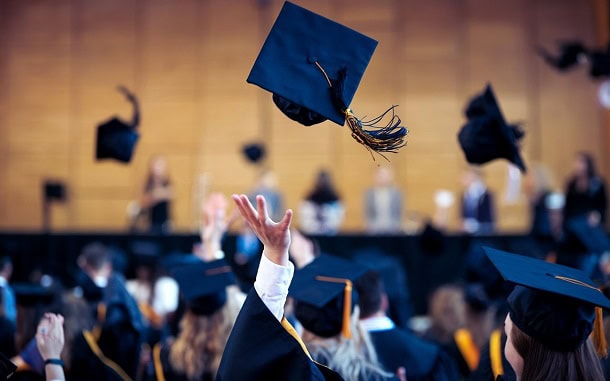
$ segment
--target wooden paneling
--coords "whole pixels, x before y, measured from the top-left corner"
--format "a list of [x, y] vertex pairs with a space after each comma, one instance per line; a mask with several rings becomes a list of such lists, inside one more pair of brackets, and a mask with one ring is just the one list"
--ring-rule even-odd
[[[70, 191], [70, 203], [53, 207], [53, 227], [64, 229], [125, 229], [127, 203], [139, 196], [150, 157], [158, 153], [167, 156], [176, 195], [172, 209], [176, 230], [189, 230], [195, 226], [201, 175], [207, 177], [207, 191], [246, 192], [252, 187], [259, 170], [243, 160], [239, 150], [244, 143], [262, 139], [268, 146], [266, 165], [275, 171], [289, 207], [297, 208], [321, 167], [330, 170], [347, 205], [345, 230], [357, 230], [363, 227], [362, 197], [378, 165], [387, 164], [380, 156], [374, 162], [367, 151], [351, 139], [349, 129], [326, 122], [306, 129], [289, 120], [275, 108], [268, 93], [244, 82], [281, 5], [281, 1], [232, 0], [229, 8], [225, 0], [108, 0], [104, 1], [60, 0], [50, 3], [37, 0], [0, 0], [0, 151], [0, 228], [39, 228], [41, 224], [41, 184], [44, 178], [65, 179]], [[608, 147], [607, 118], [596, 102], [597, 83], [590, 81], [583, 69], [561, 75], [547, 67], [534, 52], [536, 45], [551, 47], [558, 40], [569, 38], [595, 43], [596, 2], [569, 0], [426, 0], [303, 0], [298, 3], [378, 39], [380, 43], [351, 106], [359, 116], [375, 116], [393, 104], [410, 130], [408, 147], [390, 158], [397, 182], [406, 193], [406, 211], [423, 216], [433, 213], [433, 193], [441, 188], [460, 192], [460, 176], [466, 164], [455, 137], [464, 120], [461, 112], [468, 99], [492, 81], [508, 121], [524, 121], [527, 134], [522, 150], [527, 162], [544, 162], [561, 184], [569, 173], [574, 152], [585, 148], [598, 156], [602, 170], [609, 170], [602, 156]], [[121, 83], [137, 92], [142, 110], [141, 136], [131, 165], [94, 161], [95, 125], [111, 117], [131, 118], [131, 107], [115, 89]], [[503, 230], [523, 230], [528, 223], [524, 198], [509, 204], [503, 200], [508, 168], [503, 161], [485, 167], [486, 178], [496, 195]], [[457, 207], [452, 214], [452, 226], [457, 227]]]

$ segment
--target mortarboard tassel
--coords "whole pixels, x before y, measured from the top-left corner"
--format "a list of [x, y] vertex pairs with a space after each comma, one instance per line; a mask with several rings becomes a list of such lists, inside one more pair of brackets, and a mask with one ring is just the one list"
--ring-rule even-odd
[[[339, 71], [339, 77], [335, 80], [331, 80], [320, 64], [316, 60], [315, 64], [323, 74], [330, 87], [331, 95], [336, 107], [342, 111], [346, 117], [346, 121], [352, 133], [352, 137], [369, 151], [374, 160], [373, 150], [385, 159], [389, 161], [383, 153], [397, 153], [398, 149], [406, 145], [405, 138], [409, 131], [406, 127], [400, 126], [401, 120], [395, 113], [395, 104], [380, 115], [368, 121], [364, 121], [355, 116], [351, 109], [346, 104], [343, 98], [345, 78], [347, 77], [347, 70], [344, 68]], [[384, 126], [378, 125], [391, 110], [391, 117], [388, 123]]]
[[606, 358], [608, 353], [607, 343], [604, 330], [603, 321], [603, 313], [601, 307], [595, 307], [595, 311], [596, 315], [594, 323], [593, 331], [591, 335], [592, 340], [596, 350], [597, 354], [600, 358]]

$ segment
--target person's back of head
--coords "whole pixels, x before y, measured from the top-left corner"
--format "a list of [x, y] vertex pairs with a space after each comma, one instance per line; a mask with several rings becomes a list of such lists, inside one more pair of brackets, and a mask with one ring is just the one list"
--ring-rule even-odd
[[384, 298], [385, 292], [382, 280], [377, 272], [373, 270], [368, 270], [362, 277], [357, 280], [355, 285], [359, 296], [359, 304], [361, 313], [360, 318], [365, 319], [379, 312], [384, 312], [386, 306], [384, 306]]
[[455, 285], [444, 285], [435, 290], [430, 299], [429, 306], [429, 313], [432, 325], [439, 337], [435, 338], [440, 342], [444, 342], [450, 339], [456, 330], [465, 326], [466, 316], [466, 307], [463, 289]]
[[107, 249], [103, 244], [96, 242], [87, 245], [83, 248], [79, 257], [78, 258], [78, 265], [86, 271], [88, 270], [96, 272], [102, 270], [106, 266], [111, 265], [111, 259]]

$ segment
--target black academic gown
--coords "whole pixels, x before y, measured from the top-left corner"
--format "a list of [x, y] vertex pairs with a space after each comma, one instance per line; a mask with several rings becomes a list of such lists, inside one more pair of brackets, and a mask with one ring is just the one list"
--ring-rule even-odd
[[435, 344], [426, 341], [405, 330], [396, 328], [387, 330], [369, 332], [370, 336], [377, 353], [379, 361], [387, 371], [394, 372], [400, 367], [405, 367], [407, 378], [410, 381], [451, 381], [459, 379], [460, 376], [454, 361]]
[[103, 351], [98, 345], [94, 336], [90, 331], [86, 331], [76, 337], [73, 344], [71, 362], [72, 366], [70, 370], [69, 380], [78, 381], [126, 381], [132, 379], [121, 366], [106, 356]]
[[[191, 381], [185, 375], [174, 370], [169, 359], [169, 355], [170, 349], [167, 345], [159, 343], [153, 348], [153, 359], [155, 371], [155, 377], [156, 381]], [[204, 381], [213, 381], [214, 379], [213, 375], [209, 373], [204, 373], [199, 380]]]
[[502, 332], [500, 344], [493, 348], [491, 346], [489, 341], [481, 352], [479, 364], [478, 368], [470, 376], [469, 381], [496, 381], [498, 378], [494, 376], [494, 372], [492, 366], [492, 357], [501, 358], [502, 369], [501, 370], [500, 379], [506, 381], [516, 381], [516, 376], [513, 369], [508, 362], [504, 354], [504, 349], [507, 337]]
[[302, 381], [343, 380], [339, 375], [328, 368], [313, 362], [295, 337], [275, 318], [262, 301], [253, 288], [249, 294], [238, 316], [225, 348], [216, 379], [218, 381], [258, 381], [281, 380]]

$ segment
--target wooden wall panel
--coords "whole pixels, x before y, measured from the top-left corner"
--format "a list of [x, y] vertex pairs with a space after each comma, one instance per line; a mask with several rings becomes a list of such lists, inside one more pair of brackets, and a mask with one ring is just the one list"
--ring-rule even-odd
[[[572, 0], [503, 1], [497, 0], [301, 0], [299, 4], [346, 24], [378, 40], [379, 45], [351, 106], [359, 116], [376, 115], [392, 104], [399, 104], [397, 111], [411, 131], [408, 146], [387, 163], [379, 156], [374, 162], [364, 148], [353, 141], [347, 128], [328, 122], [307, 129], [287, 119], [273, 105], [270, 94], [244, 82], [283, 1], [234, 0], [229, 11], [224, 0], [111, 0], [105, 1], [61, 0], [50, 3], [33, 0], [0, 1], [0, 172], [0, 228], [39, 229], [41, 222], [41, 182], [47, 177], [65, 179], [70, 189], [70, 203], [53, 207], [53, 227], [64, 229], [125, 229], [127, 203], [140, 193], [150, 157], [158, 153], [167, 156], [177, 197], [172, 210], [176, 230], [192, 230], [197, 220], [197, 200], [203, 191], [242, 192], [250, 190], [260, 170], [244, 161], [239, 150], [245, 142], [266, 141], [268, 154], [265, 165], [275, 171], [289, 207], [296, 208], [322, 167], [331, 171], [348, 208], [344, 230], [360, 230], [363, 225], [362, 196], [379, 164], [394, 167], [397, 184], [406, 192], [406, 213], [423, 216], [433, 213], [433, 193], [442, 187], [459, 194], [461, 172], [467, 166], [457, 143], [457, 133], [464, 121], [462, 110], [469, 98], [492, 81], [508, 121], [524, 121], [527, 133], [522, 150], [527, 162], [544, 162], [562, 185], [575, 152], [585, 148], [601, 158], [607, 147], [602, 115], [596, 100], [597, 87], [581, 69], [564, 75], [552, 71], [533, 53], [536, 45], [551, 47], [557, 39], [574, 38], [595, 42], [595, 12], [591, 2]], [[138, 93], [142, 111], [141, 136], [131, 165], [94, 161], [95, 125], [115, 115], [131, 119], [131, 107], [116, 90], [116, 84], [125, 84]], [[503, 161], [485, 167], [486, 177], [497, 197], [502, 230], [522, 230], [527, 224], [525, 199], [509, 203], [503, 200], [508, 168]], [[452, 215], [452, 226], [457, 227], [457, 207]]]

